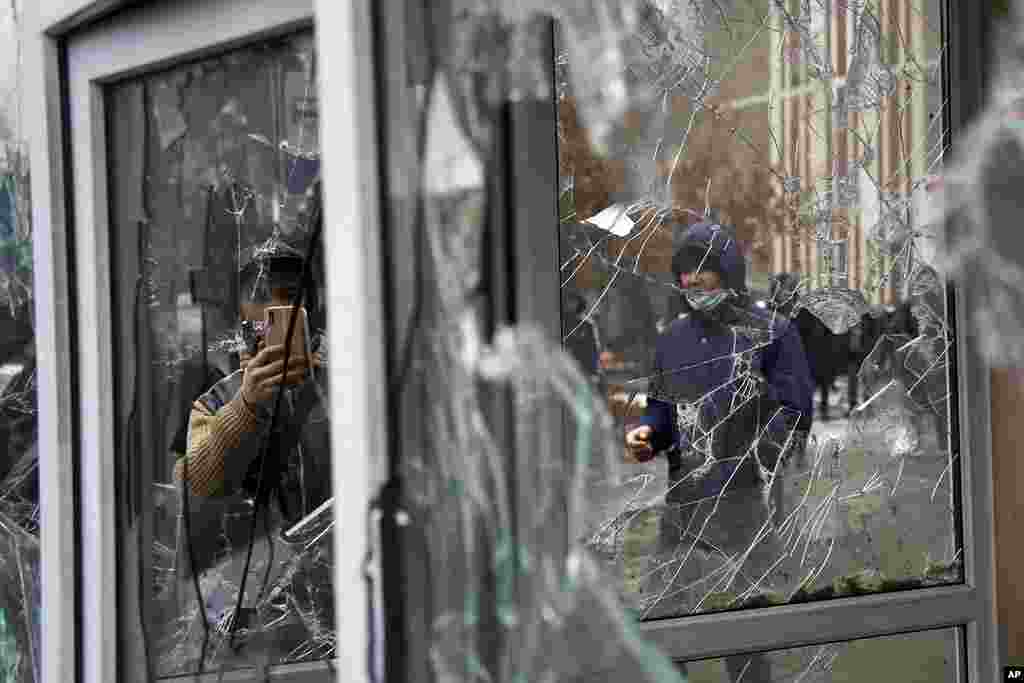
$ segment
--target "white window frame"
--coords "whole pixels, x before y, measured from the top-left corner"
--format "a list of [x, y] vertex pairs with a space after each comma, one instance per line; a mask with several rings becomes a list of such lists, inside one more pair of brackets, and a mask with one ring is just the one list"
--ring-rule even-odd
[[[325, 248], [331, 264], [326, 279], [332, 349], [330, 368], [333, 452], [344, 466], [332, 468], [335, 497], [335, 596], [337, 613], [358, 617], [339, 620], [334, 661], [274, 668], [271, 680], [320, 682], [332, 668], [338, 681], [367, 681], [366, 591], [362, 568], [368, 544], [367, 515], [370, 493], [383, 458], [373, 444], [383, 442], [381, 313], [376, 238], [376, 148], [363, 132], [374, 129], [368, 4], [302, 0], [189, 0], [142, 3], [127, 0], [46, 0], [26, 5], [26, 110], [40, 112], [29, 126], [33, 172], [37, 330], [40, 362], [39, 429], [44, 633], [42, 679], [46, 683], [119, 681], [118, 622], [115, 605], [116, 549], [113, 405], [109, 389], [115, 365], [111, 349], [110, 267], [103, 84], [312, 24], [330, 26], [329, 34], [318, 33], [325, 216]], [[225, 674], [225, 681], [252, 680], [251, 670]]]

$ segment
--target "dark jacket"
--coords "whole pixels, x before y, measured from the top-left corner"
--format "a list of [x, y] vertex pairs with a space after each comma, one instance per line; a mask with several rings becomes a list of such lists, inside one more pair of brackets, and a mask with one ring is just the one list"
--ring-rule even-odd
[[[758, 485], [759, 479], [754, 452], [767, 469], [774, 466], [788, 437], [800, 418], [812, 411], [813, 386], [798, 331], [785, 318], [754, 306], [740, 289], [737, 296], [710, 315], [694, 311], [676, 318], [657, 340], [652, 377], [643, 424], [654, 428], [653, 445], [656, 452], [667, 452], [673, 482], [705, 463], [709, 454], [719, 461], [699, 476], [693, 493], [702, 497], [717, 495], [759, 435], [758, 444], [730, 484], [730, 488]], [[723, 280], [736, 290], [745, 280], [745, 264], [734, 239], [717, 240], [715, 261], [724, 271]], [[712, 226], [703, 223], [689, 229], [683, 242], [709, 244]], [[680, 492], [669, 498], [679, 500]]]

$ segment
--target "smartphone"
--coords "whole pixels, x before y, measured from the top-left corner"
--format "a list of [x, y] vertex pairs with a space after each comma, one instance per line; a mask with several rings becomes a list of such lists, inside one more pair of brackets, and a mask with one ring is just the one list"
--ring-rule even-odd
[[[265, 338], [267, 346], [284, 345], [293, 309], [293, 306], [273, 306], [267, 308], [265, 312]], [[307, 313], [305, 307], [298, 307], [290, 348], [290, 357], [303, 357], [307, 359], [311, 356], [307, 331]]]

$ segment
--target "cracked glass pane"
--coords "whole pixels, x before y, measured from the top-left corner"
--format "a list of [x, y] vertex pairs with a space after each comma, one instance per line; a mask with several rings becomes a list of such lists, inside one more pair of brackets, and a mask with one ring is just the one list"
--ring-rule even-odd
[[28, 148], [23, 115], [22, 2], [9, 2], [0, 7], [0, 586], [0, 682], [36, 682], [40, 680], [40, 532], [38, 464], [37, 362], [35, 340], [30, 177]]
[[[600, 394], [559, 342], [556, 318], [548, 331], [531, 322], [512, 323], [504, 277], [513, 217], [545, 189], [553, 200], [558, 173], [550, 134], [556, 125], [551, 68], [551, 11], [576, 23], [579, 52], [613, 70], [621, 67], [618, 23], [632, 21], [630, 6], [600, 0], [543, 6], [535, 3], [406, 3], [385, 13], [386, 61], [377, 67], [389, 75], [380, 119], [386, 128], [385, 170], [387, 291], [390, 301], [390, 398], [396, 412], [387, 426], [401, 492], [398, 510], [383, 510], [396, 526], [402, 578], [382, 587], [386, 599], [401, 605], [406, 617], [401, 630], [403, 661], [388, 660], [402, 681], [679, 681], [671, 662], [643, 640], [583, 543], [597, 515], [585, 491], [608, 478], [618, 479], [619, 464], [612, 419]], [[534, 254], [556, 274], [555, 225], [549, 202], [534, 226], [541, 248]], [[584, 87], [590, 112], [613, 111], [622, 101], [619, 92], [592, 78]], [[505, 147], [518, 122], [540, 120], [540, 146], [530, 134]], [[509, 166], [551, 181], [551, 187], [522, 190]], [[576, 350], [596, 360], [596, 330]], [[555, 425], [565, 426], [564, 440], [555, 434]], [[380, 494], [385, 501], [393, 492], [391, 485]]]
[[597, 479], [588, 489], [595, 531], [587, 540], [627, 606], [644, 619], [938, 585], [962, 580], [956, 499], [957, 453], [951, 447], [951, 336], [935, 211], [936, 176], [945, 157], [939, 1], [888, 3], [820, 0], [740, 2], [641, 2], [629, 3], [633, 23], [619, 34], [621, 69], [607, 76], [628, 94], [621, 107], [595, 106], [591, 85], [575, 75], [584, 70], [571, 18], [562, 19], [557, 41], [560, 183], [560, 252], [563, 340], [613, 413], [626, 465], [618, 478]]
[[127, 637], [126, 657], [141, 640], [148, 667], [157, 677], [326, 659], [334, 654], [329, 422], [326, 395], [327, 344], [322, 254], [317, 239], [320, 199], [316, 61], [313, 33], [304, 31], [107, 87], [113, 298], [122, 584], [132, 617], [122, 615], [122, 628], [132, 635], [142, 619], [140, 637]]
[[[404, 543], [400, 604], [408, 613], [408, 680], [678, 680], [671, 667], [636, 636], [635, 620], [955, 583], [962, 579], [955, 485], [958, 475], [949, 373], [953, 360], [943, 265], [937, 252], [936, 177], [945, 158], [939, 2], [589, 0], [585, 2], [413, 4], [385, 15], [385, 168], [391, 397], [396, 421], [388, 425], [401, 495], [394, 523]], [[532, 206], [549, 201], [531, 181], [547, 172], [524, 123], [549, 117], [557, 135], [558, 252], [555, 258], [523, 243], [551, 244]], [[540, 330], [518, 318], [521, 294], [549, 265], [557, 275], [542, 296], [559, 297], [560, 329]]]
[[872, 638], [690, 662], [680, 665], [686, 672], [691, 683], [715, 683], [726, 680], [772, 683], [779, 681], [818, 681], [825, 683], [837, 681], [893, 680], [944, 683], [956, 683], [959, 679], [958, 627], [907, 634]]

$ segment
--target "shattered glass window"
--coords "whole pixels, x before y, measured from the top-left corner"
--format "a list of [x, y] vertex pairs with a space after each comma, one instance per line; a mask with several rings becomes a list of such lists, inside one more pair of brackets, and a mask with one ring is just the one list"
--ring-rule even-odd
[[40, 680], [41, 637], [40, 626], [40, 527], [37, 434], [38, 430], [34, 296], [29, 152], [23, 120], [22, 2], [12, 2], [0, 7], [0, 187], [0, 587], [0, 683], [35, 682]]
[[309, 30], [114, 84], [106, 89], [113, 297], [118, 498], [122, 595], [130, 607], [120, 610], [126, 657], [142, 645], [149, 670], [158, 677], [326, 659], [334, 654], [330, 429], [326, 399], [327, 336], [320, 226], [318, 109], [314, 36]]
[[[386, 427], [392, 478], [370, 516], [384, 528], [371, 565], [383, 570], [383, 622], [373, 628], [376, 680], [417, 681], [677, 681], [673, 664], [640, 636], [582, 542], [590, 515], [586, 490], [592, 480], [616, 475], [618, 452], [610, 418], [599, 394], [559, 342], [557, 285], [557, 161], [551, 18], [526, 3], [459, 3], [390, 3], [382, 14], [380, 60], [374, 68], [383, 75], [378, 117], [383, 128], [382, 177], [389, 419]], [[535, 287], [534, 274], [552, 285], [537, 295], [553, 313], [546, 327], [512, 309], [539, 304], [512, 296], [511, 289]], [[586, 3], [566, 3], [565, 11], [587, 18]], [[537, 138], [524, 131], [541, 121]], [[386, 650], [375, 647], [386, 629]], [[525, 220], [531, 204], [543, 207]], [[620, 10], [607, 7], [616, 22]]]
[[[556, 45], [561, 293], [564, 343], [613, 414], [624, 465], [616, 477], [595, 477], [586, 492], [592, 513], [585, 542], [614, 581], [622, 602], [643, 619], [822, 599], [959, 582], [962, 578], [952, 386], [953, 337], [939, 238], [938, 179], [945, 155], [939, 1], [791, 0], [680, 2], [632, 2], [618, 32], [586, 33], [571, 16], [560, 22]], [[594, 73], [597, 53], [616, 60]]]
[[[957, 583], [962, 580], [951, 324], [937, 234], [939, 173], [947, 140], [940, 66], [944, 50], [938, 1], [792, 0], [656, 0], [484, 3], [411, 4], [380, 14], [382, 173], [391, 479], [370, 519], [383, 522], [386, 542], [374, 552], [395, 583], [384, 585], [389, 647], [400, 648], [396, 680], [679, 680], [680, 672], [639, 636], [639, 620]], [[796, 671], [793, 681], [811, 677], [806, 650], [780, 658], [775, 671]], [[533, 182], [550, 171], [550, 195]], [[531, 300], [540, 280], [545, 306]]]
[[840, 681], [895, 680], [945, 683], [955, 683], [960, 680], [957, 673], [960, 668], [957, 646], [958, 627], [899, 635], [872, 638], [693, 662], [682, 665], [692, 683], [726, 681]]

